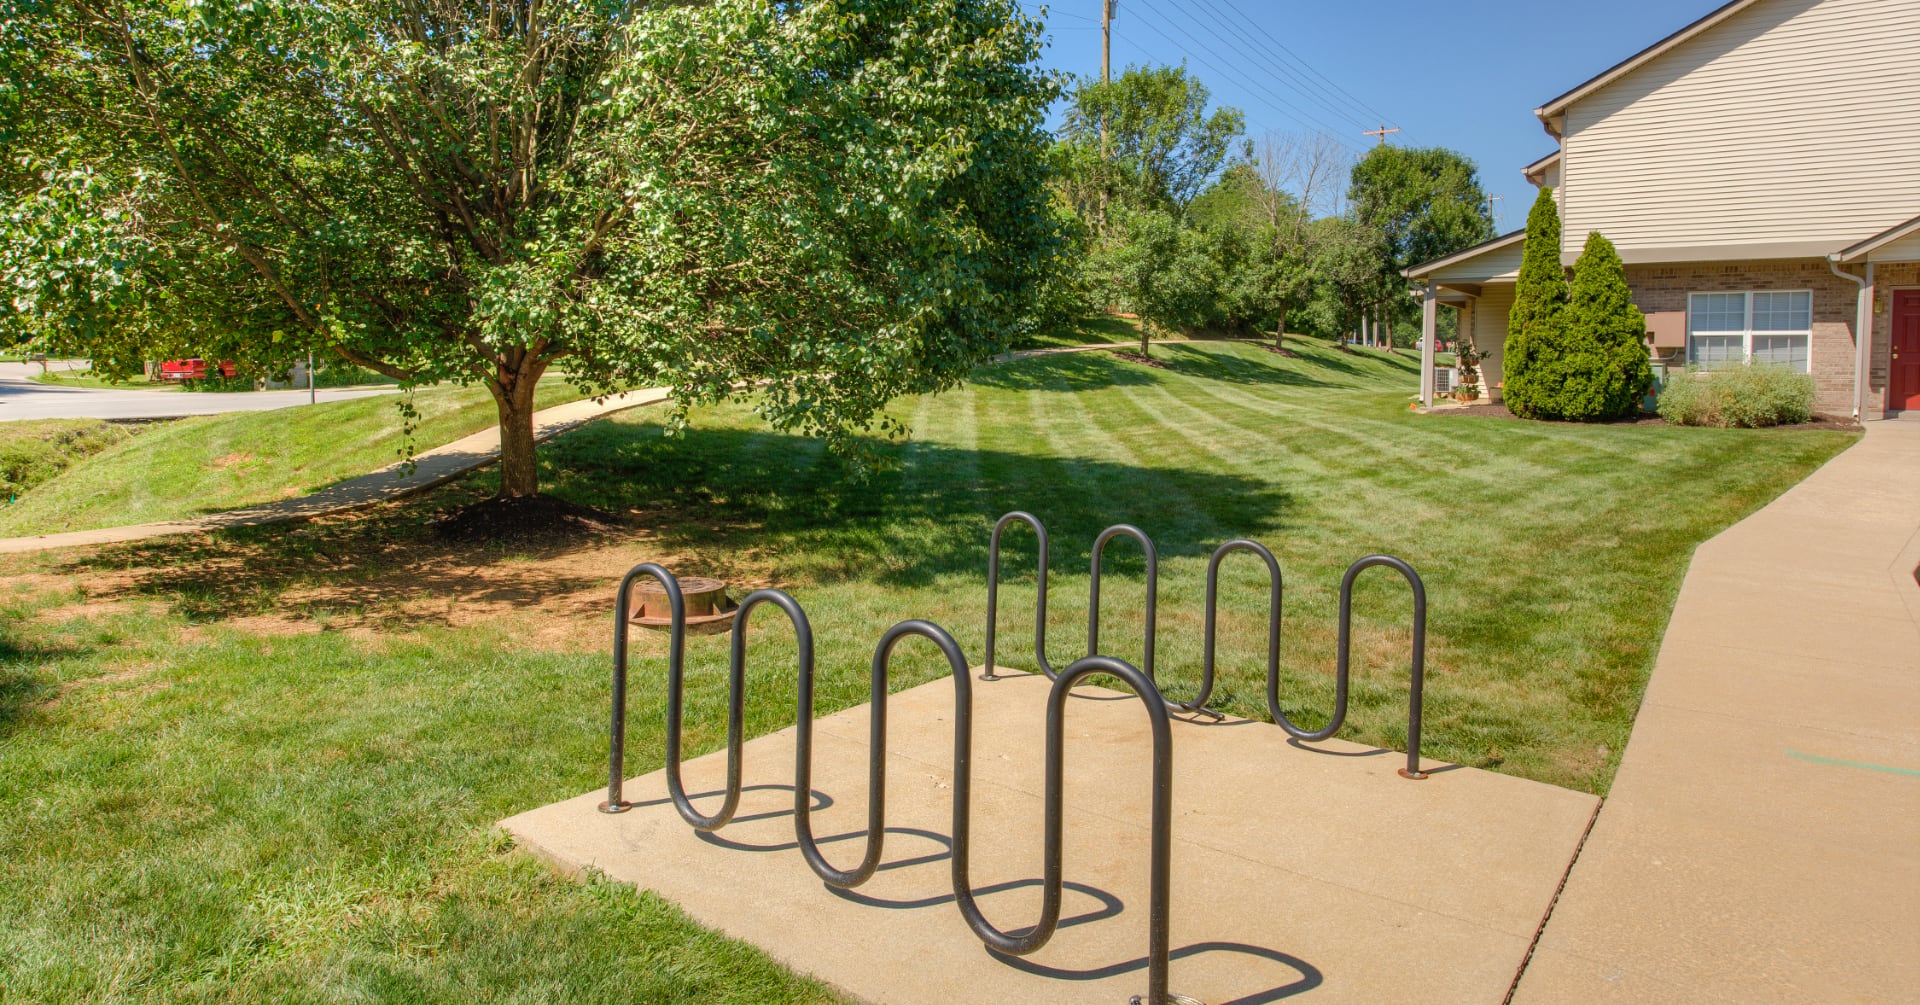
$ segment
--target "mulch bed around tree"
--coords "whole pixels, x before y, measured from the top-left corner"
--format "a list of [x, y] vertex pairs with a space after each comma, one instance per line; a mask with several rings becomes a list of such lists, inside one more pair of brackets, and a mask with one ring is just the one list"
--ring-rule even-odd
[[1163, 369], [1169, 368], [1168, 364], [1158, 359], [1132, 352], [1121, 351], [1113, 353], [1115, 357], [1148, 366]]
[[[1436, 409], [1428, 414], [1437, 416], [1516, 418], [1503, 403], [1476, 403], [1465, 407]], [[1862, 427], [1851, 419], [1817, 414], [1810, 422], [1785, 425], [1766, 428], [1784, 430], [1820, 430], [1859, 431]], [[1663, 426], [1672, 425], [1656, 414], [1642, 414], [1632, 417], [1613, 420], [1597, 424], [1612, 425], [1639, 425]], [[1555, 423], [1560, 420], [1539, 420]]]
[[436, 534], [444, 540], [463, 542], [526, 542], [580, 539], [610, 532], [622, 526], [620, 518], [612, 514], [545, 495], [519, 498], [493, 498], [461, 507], [435, 523]]
[[1300, 358], [1300, 354], [1290, 349], [1283, 347], [1277, 347], [1269, 343], [1263, 343], [1260, 347], [1273, 354], [1286, 358], [1291, 358], [1295, 359]]

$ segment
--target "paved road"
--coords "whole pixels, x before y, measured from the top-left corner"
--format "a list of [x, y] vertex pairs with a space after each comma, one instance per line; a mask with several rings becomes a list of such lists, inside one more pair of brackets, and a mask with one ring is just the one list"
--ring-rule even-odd
[[1698, 548], [1688, 572], [1617, 776], [1513, 999], [1519, 1005], [1914, 1002], [1920, 985], [1920, 583], [1920, 420], [1868, 422], [1864, 439], [1767, 506]]
[[[68, 418], [134, 419], [179, 417], [239, 411], [268, 410], [309, 403], [309, 394], [303, 390], [243, 392], [187, 392], [179, 390], [99, 389], [55, 386], [33, 382], [30, 376], [39, 372], [39, 364], [0, 363], [0, 421], [31, 419]], [[394, 392], [392, 388], [320, 389], [316, 395], [320, 402], [344, 400]], [[56, 361], [50, 365], [56, 369], [78, 369], [85, 365], [79, 361]]]

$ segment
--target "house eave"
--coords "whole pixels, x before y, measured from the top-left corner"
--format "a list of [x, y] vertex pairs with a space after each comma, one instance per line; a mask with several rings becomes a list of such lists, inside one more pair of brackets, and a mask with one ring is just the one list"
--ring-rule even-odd
[[1870, 260], [1872, 253], [1882, 247], [1920, 233], [1920, 216], [1916, 216], [1838, 252], [1831, 253], [1826, 257], [1839, 264], [1848, 264], [1864, 260]]
[[1404, 269], [1401, 274], [1408, 279], [1424, 279], [1439, 270], [1468, 261], [1476, 257], [1502, 249], [1524, 240], [1526, 232], [1522, 230], [1517, 230], [1455, 253]]

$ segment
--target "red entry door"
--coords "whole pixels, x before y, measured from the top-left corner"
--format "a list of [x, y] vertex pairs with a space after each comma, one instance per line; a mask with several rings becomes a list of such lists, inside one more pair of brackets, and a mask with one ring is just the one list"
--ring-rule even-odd
[[1889, 410], [1920, 410], [1920, 290], [1898, 290], [1893, 293], [1891, 309], [1891, 327], [1892, 343], [1887, 406]]

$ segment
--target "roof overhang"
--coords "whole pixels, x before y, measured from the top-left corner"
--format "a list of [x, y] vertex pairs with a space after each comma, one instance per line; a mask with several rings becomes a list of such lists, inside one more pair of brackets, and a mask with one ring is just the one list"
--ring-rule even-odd
[[1576, 102], [1721, 23], [1759, 0], [1732, 0], [1727, 3], [1543, 105], [1534, 112], [1550, 135], [1560, 138], [1566, 109]]
[[1845, 264], [1869, 258], [1873, 252], [1889, 244], [1920, 234], [1920, 216], [1916, 216], [1883, 232], [1835, 253], [1829, 254], [1828, 258], [1836, 263]]
[[1402, 271], [1403, 276], [1410, 279], [1422, 279], [1439, 270], [1467, 262], [1477, 257], [1523, 242], [1526, 236], [1523, 228], [1455, 253], [1410, 267]]
[[1544, 184], [1544, 177], [1547, 169], [1561, 162], [1563, 151], [1557, 150], [1521, 168], [1523, 176], [1531, 183], [1537, 186]]
[[[1831, 241], [1806, 241], [1650, 247], [1644, 246], [1617, 246], [1623, 264], [1632, 265], [1687, 264], [1709, 262], [1733, 263], [1738, 262], [1827, 259], [1833, 253]], [[1572, 265], [1580, 249], [1575, 248], [1570, 251], [1563, 249], [1563, 264]]]

